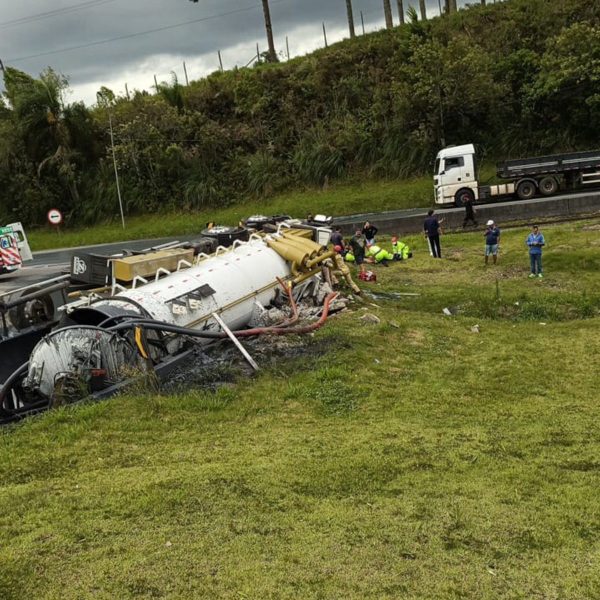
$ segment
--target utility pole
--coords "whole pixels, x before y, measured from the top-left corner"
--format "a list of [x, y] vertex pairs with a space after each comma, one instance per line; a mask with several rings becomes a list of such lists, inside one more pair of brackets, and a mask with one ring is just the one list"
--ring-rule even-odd
[[326, 49], [328, 46], [326, 31], [325, 23], [323, 21], [322, 26], [324, 39], [324, 43]]
[[383, 0], [384, 13], [385, 17], [386, 27], [388, 29], [392, 29], [393, 27], [392, 11], [391, 8], [390, 0]]
[[1, 59], [0, 60], [0, 69], [2, 72], [4, 76], [5, 73], [5, 68], [3, 63]]
[[405, 15], [403, 3], [403, 0], [397, 0], [397, 2], [399, 18], [400, 25], [403, 25], [405, 22]]
[[425, 0], [419, 0], [420, 10], [421, 16], [421, 20], [425, 21], [427, 19], [426, 10], [426, 5]]
[[354, 18], [353, 15], [352, 0], [346, 0], [347, 15], [348, 21], [349, 30], [350, 38], [354, 38], [355, 36]]
[[363, 12], [361, 9], [360, 14], [361, 18], [362, 32], [363, 36], [365, 33], [365, 28]]
[[275, 49], [273, 35], [270, 12], [269, 4], [268, 0], [262, 0], [266, 31], [267, 35], [268, 47], [268, 54], [270, 62], [278, 62], [277, 55]]
[[109, 121], [109, 129], [113, 162], [116, 183], [122, 226], [125, 230], [125, 224], [123, 206], [117, 165], [114, 144], [114, 138], [110, 103], [110, 99], [104, 96], [99, 91], [96, 95], [98, 104], [100, 106], [104, 105], [107, 110]]

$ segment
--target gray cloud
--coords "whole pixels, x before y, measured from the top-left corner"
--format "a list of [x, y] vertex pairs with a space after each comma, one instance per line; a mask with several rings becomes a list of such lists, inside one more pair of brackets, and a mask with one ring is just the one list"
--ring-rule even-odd
[[[190, 61], [191, 77], [196, 78], [217, 67], [217, 50], [221, 50], [227, 67], [248, 62], [255, 52], [256, 42], [264, 50], [266, 46], [261, 0], [200, 0], [197, 4], [186, 0], [12, 0], [0, 0], [0, 57], [5, 63], [35, 75], [49, 65], [69, 77], [75, 98], [93, 102], [91, 90], [105, 84], [129, 79], [131, 87], [151, 87], [150, 72], [154, 70], [160, 81], [168, 78], [170, 69], [180, 69], [182, 60]], [[285, 36], [289, 36], [292, 55], [322, 45], [321, 22], [325, 22], [333, 42], [347, 34], [345, 0], [271, 0], [272, 20], [278, 51], [284, 50]], [[382, 0], [353, 0], [357, 32], [360, 32], [360, 10], [363, 14], [367, 31], [383, 27]], [[180, 23], [188, 23], [183, 26], [84, 48], [29, 58], [33, 55], [43, 54], [100, 41], [163, 28]], [[7, 22], [46, 12], [67, 10], [50, 18], [29, 21], [21, 24]], [[438, 0], [428, 0], [428, 10], [434, 14], [438, 13]], [[70, 11], [71, 6], [86, 5], [87, 9]], [[405, 1], [405, 5], [418, 5], [418, 0]], [[204, 18], [211, 18], [202, 22], [190, 22]], [[396, 2], [392, 0], [396, 20]]]

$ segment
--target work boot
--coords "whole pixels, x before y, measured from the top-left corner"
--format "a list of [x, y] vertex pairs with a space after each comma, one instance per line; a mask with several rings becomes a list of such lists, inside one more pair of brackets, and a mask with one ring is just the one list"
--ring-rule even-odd
[[534, 278], [537, 276], [533, 273], [532, 272], [529, 276], [529, 278]]

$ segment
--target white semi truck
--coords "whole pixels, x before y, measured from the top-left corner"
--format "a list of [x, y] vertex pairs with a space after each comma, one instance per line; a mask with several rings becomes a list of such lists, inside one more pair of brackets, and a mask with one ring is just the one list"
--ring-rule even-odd
[[483, 201], [499, 197], [524, 199], [530, 199], [538, 195], [549, 196], [560, 190], [573, 190], [584, 186], [600, 184], [600, 151], [580, 152], [505, 161], [497, 165], [497, 177], [507, 182], [494, 185], [480, 185], [477, 176], [477, 166], [474, 144], [446, 147], [438, 153], [435, 164], [434, 180], [435, 204], [453, 204], [461, 207], [468, 199], [474, 201]]

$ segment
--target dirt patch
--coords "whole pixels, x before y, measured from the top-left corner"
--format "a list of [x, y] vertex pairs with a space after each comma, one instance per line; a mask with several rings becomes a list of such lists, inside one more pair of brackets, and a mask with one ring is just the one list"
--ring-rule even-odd
[[425, 344], [426, 337], [425, 333], [421, 330], [416, 330], [407, 330], [403, 337], [403, 341], [417, 346], [421, 346]]

